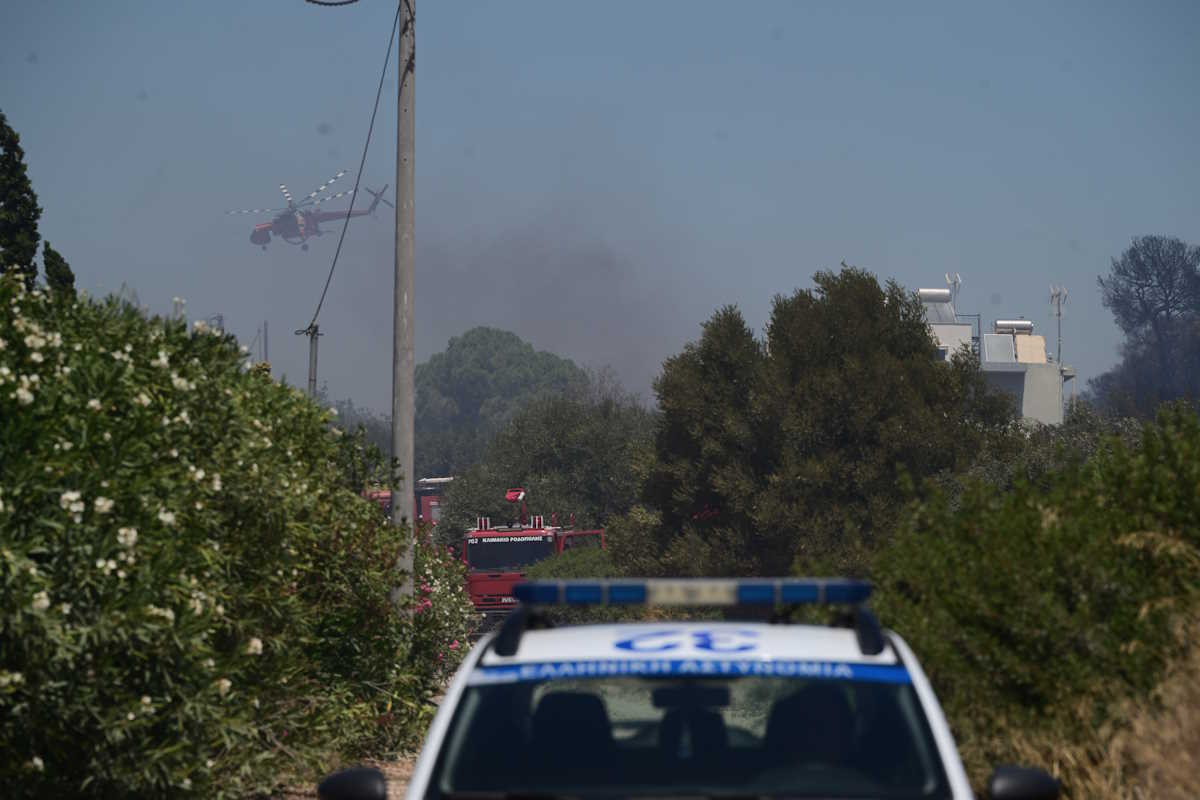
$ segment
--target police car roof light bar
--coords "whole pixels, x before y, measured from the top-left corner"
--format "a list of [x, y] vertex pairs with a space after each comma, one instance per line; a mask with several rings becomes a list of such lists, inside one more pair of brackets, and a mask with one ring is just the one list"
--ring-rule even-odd
[[839, 605], [857, 605], [867, 600], [873, 589], [867, 581], [829, 578], [714, 579], [587, 580], [541, 581], [518, 584], [514, 589], [515, 597], [526, 605], [632, 605], [685, 607], [708, 606], [771, 606], [804, 604]]
[[539, 581], [517, 584], [513, 594], [523, 603], [507, 617], [493, 640], [492, 648], [497, 655], [508, 657], [516, 654], [523, 634], [526, 630], [553, 626], [552, 622], [537, 610], [537, 606], [562, 605], [732, 606], [761, 605], [772, 606], [805, 604], [854, 605], [854, 628], [860, 651], [867, 655], [877, 655], [885, 649], [886, 641], [876, 616], [861, 604], [871, 595], [872, 585], [866, 581], [820, 578], [778, 578], [774, 579], [680, 579]]

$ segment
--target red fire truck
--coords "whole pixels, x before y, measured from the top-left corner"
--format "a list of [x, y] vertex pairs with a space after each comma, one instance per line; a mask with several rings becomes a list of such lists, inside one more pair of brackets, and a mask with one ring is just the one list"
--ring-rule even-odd
[[468, 591], [475, 608], [483, 614], [485, 629], [507, 614], [516, 604], [512, 588], [524, 580], [530, 566], [551, 556], [579, 547], [604, 548], [604, 530], [575, 530], [573, 515], [568, 526], [560, 526], [554, 517], [548, 526], [541, 515], [528, 516], [525, 504], [526, 491], [520, 487], [506, 491], [506, 499], [511, 503], [520, 503], [520, 517], [514, 524], [493, 527], [489, 517], [479, 517], [475, 528], [468, 531], [464, 538], [463, 557], [468, 569]]
[[[440, 502], [446, 485], [453, 481], [453, 477], [421, 478], [414, 488], [414, 509], [413, 520], [418, 523], [437, 524], [441, 515]], [[366, 499], [376, 502], [381, 508], [386, 516], [391, 517], [391, 489], [366, 490], [363, 495]]]

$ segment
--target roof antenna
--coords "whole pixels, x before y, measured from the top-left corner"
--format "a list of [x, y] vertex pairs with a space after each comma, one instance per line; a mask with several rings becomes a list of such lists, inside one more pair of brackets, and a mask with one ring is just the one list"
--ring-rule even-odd
[[1067, 301], [1068, 290], [1063, 286], [1056, 287], [1051, 284], [1050, 289], [1049, 302], [1052, 308], [1054, 308], [1053, 315], [1057, 317], [1057, 346], [1055, 357], [1060, 366], [1063, 364], [1062, 353], [1062, 307]]
[[961, 275], [956, 272], [952, 278], [949, 273], [945, 273], [946, 284], [951, 291], [951, 304], [956, 304], [959, 291], [962, 282]]

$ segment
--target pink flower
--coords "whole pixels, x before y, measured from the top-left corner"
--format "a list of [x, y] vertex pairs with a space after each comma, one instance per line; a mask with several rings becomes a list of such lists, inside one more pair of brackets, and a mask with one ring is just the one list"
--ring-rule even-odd
[[432, 593], [432, 587], [426, 583], [422, 583], [421, 588], [422, 593], [427, 594]]
[[458, 648], [459, 644], [458, 640], [456, 639], [449, 645], [449, 649], [454, 650]]

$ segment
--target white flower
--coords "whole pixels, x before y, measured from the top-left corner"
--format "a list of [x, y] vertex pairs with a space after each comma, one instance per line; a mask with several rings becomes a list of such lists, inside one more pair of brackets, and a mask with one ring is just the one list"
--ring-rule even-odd
[[50, 605], [50, 600], [46, 591], [42, 591], [35, 594], [33, 599], [32, 606], [33, 610], [37, 612], [45, 611]]
[[111, 512], [115, 502], [111, 499], [100, 496], [94, 500], [94, 508], [97, 513], [102, 514], [106, 514]]
[[203, 600], [198, 597], [194, 597], [189, 600], [189, 606], [195, 615], [199, 616], [203, 613], [204, 607]]
[[46, 341], [43, 337], [36, 333], [25, 336], [24, 341], [26, 346], [34, 350], [40, 349], [40, 348], [45, 346]]
[[112, 438], [111, 432], [105, 431], [102, 435], [103, 440], [106, 442], [110, 442]]
[[120, 545], [126, 548], [132, 548], [136, 543], [138, 535], [136, 528], [130, 527], [121, 527], [118, 531], [118, 541]]
[[183, 409], [176, 418], [176, 421], [180, 421], [186, 424], [190, 424], [190, 419], [188, 413], [186, 409]]
[[71, 490], [63, 493], [60, 497], [60, 506], [64, 509], [68, 509], [75, 503], [81, 499], [81, 492]]
[[176, 448], [172, 448], [168, 451], [169, 455], [173, 458], [177, 458], [179, 454], [177, 449]]
[[221, 479], [219, 474], [214, 474], [212, 480], [212, 489], [215, 493], [221, 491], [222, 486]]
[[143, 392], [138, 394], [134, 401], [136, 403], [144, 407], [151, 405], [151, 398]]
[[70, 451], [73, 447], [73, 443], [69, 441], [64, 440], [60, 444], [63, 451]]
[[60, 604], [60, 611], [64, 616], [69, 614], [72, 608], [72, 604], [64, 602]]
[[180, 784], [181, 788], [185, 790], [189, 790], [192, 786], [192, 782], [189, 778], [185, 777]]
[[126, 577], [126, 573], [123, 569], [119, 569], [118, 571], [117, 569], [117, 576], [120, 580], [124, 580]]
[[228, 693], [232, 686], [232, 682], [226, 678], [222, 678], [217, 681], [217, 687], [220, 695], [224, 696]]
[[208, 326], [206, 322], [202, 320], [196, 320], [194, 323], [194, 331], [197, 333], [204, 333], [208, 331]]
[[151, 697], [143, 695], [140, 699], [141, 704], [144, 706], [150, 706], [152, 703]]
[[211, 759], [206, 759], [205, 766], [210, 769], [214, 766], [215, 762]]
[[18, 387], [15, 391], [15, 396], [19, 403], [23, 405], [28, 405], [32, 403], [34, 399], [34, 395], [30, 391], [23, 387]]
[[176, 521], [176, 517], [174, 513], [165, 509], [161, 509], [157, 515], [159, 521], [168, 526], [173, 526]]
[[195, 469], [193, 472], [193, 479], [198, 482], [203, 480], [205, 478], [206, 474], [205, 470], [201, 469]]
[[338, 416], [338, 410], [334, 407], [330, 407], [329, 410], [330, 415], [335, 417]]
[[262, 640], [256, 637], [250, 639], [247, 645], [246, 652], [249, 655], [261, 655], [263, 651], [263, 645]]
[[175, 615], [173, 610], [159, 607], [150, 604], [147, 608], [147, 613], [152, 616], [156, 616], [164, 619], [171, 623], [175, 622]]
[[169, 366], [169, 359], [167, 354], [164, 350], [160, 350], [157, 357], [150, 362], [153, 367], [166, 368]]
[[80, 343], [75, 343], [73, 346], [73, 351], [78, 352], [82, 350], [82, 344]]
[[45, 360], [41, 352], [35, 351], [30, 354], [30, 359], [35, 363], [41, 363]]
[[40, 757], [35, 755], [31, 760], [31, 765], [36, 771], [40, 772], [44, 771], [44, 762]]
[[4, 339], [0, 339], [0, 351], [2, 351], [7, 348], [7, 344]]
[[102, 406], [98, 399], [92, 397], [87, 404], [87, 408], [94, 411], [100, 411]]
[[175, 373], [171, 373], [171, 378], [174, 388], [185, 391], [190, 388], [190, 384], [186, 379], [179, 376]]
[[211, 657], [205, 659], [203, 663], [205, 667], [211, 669], [215, 667], [215, 662]]
[[135, 718], [135, 714], [132, 712], [128, 712], [125, 718], [129, 721], [133, 721]]

